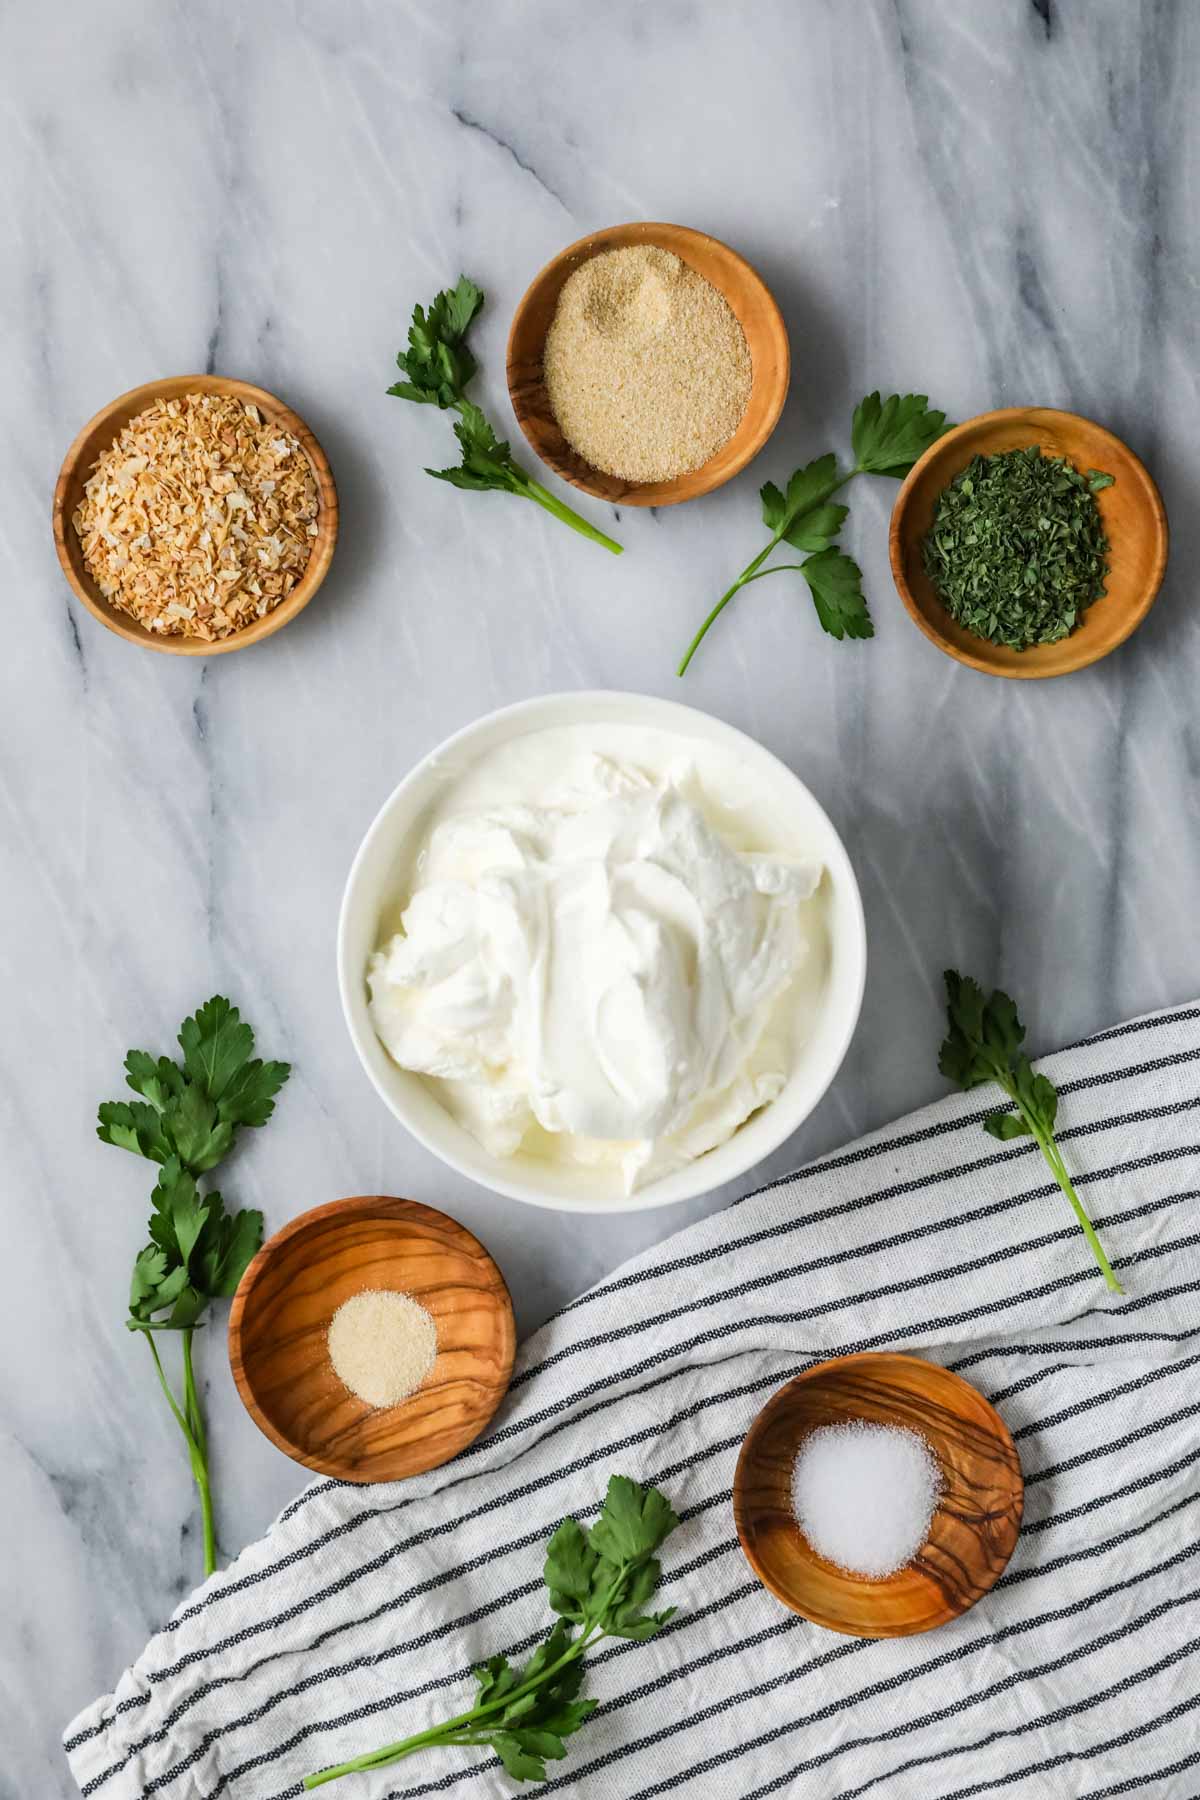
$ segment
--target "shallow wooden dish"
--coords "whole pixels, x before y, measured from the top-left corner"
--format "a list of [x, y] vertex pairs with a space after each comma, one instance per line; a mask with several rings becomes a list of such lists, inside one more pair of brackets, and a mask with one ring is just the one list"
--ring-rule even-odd
[[[242, 1400], [262, 1432], [291, 1458], [323, 1474], [359, 1484], [400, 1479], [436, 1467], [459, 1453], [486, 1428], [508, 1388], [515, 1351], [515, 1329], [509, 1292], [494, 1261], [475, 1237], [450, 1216], [416, 1202], [383, 1196], [360, 1196], [316, 1207], [288, 1224], [264, 1245], [247, 1270], [233, 1300], [229, 1326], [230, 1365]], [[424, 1385], [393, 1409], [373, 1409], [346, 1390], [329, 1361], [326, 1333], [336, 1307], [365, 1288], [392, 1289], [410, 1294], [435, 1317], [438, 1340], [437, 1360]]]
[[[966, 1381], [937, 1365], [910, 1356], [872, 1353], [835, 1359], [816, 1366], [779, 1389], [757, 1417], [744, 1442], [735, 1473], [733, 1500], [736, 1526], [744, 1553], [761, 1581], [784, 1604], [813, 1623], [843, 1634], [872, 1638], [905, 1636], [927, 1631], [965, 1612], [999, 1580], [1016, 1544], [1023, 1510], [1023, 1482], [1018, 1456], [1009, 1431], [991, 1405]], [[911, 1565], [885, 1580], [861, 1580], [819, 1557], [799, 1530], [791, 1506], [791, 1471], [802, 1439], [816, 1427], [857, 1419], [912, 1428], [926, 1437], [942, 1468], [943, 1490], [925, 1547]]]
[[[508, 342], [507, 375], [511, 402], [524, 435], [537, 455], [564, 480], [597, 498], [632, 506], [667, 506], [710, 492], [738, 474], [764, 446], [780, 417], [790, 381], [790, 356], [787, 334], [780, 311], [765, 283], [752, 266], [726, 244], [701, 232], [671, 223], [629, 223], [600, 230], [568, 246], [537, 274], [515, 311]], [[550, 408], [542, 368], [545, 341], [562, 288], [570, 275], [585, 261], [600, 252], [646, 243], [673, 252], [721, 291], [742, 326], [752, 358], [752, 387], [746, 411], [736, 433], [702, 467], [666, 482], [632, 484], [593, 468], [568, 445]]]
[[[1168, 528], [1161, 496], [1145, 466], [1121, 440], [1096, 423], [1073, 413], [1037, 407], [1011, 407], [983, 414], [953, 429], [930, 447], [903, 482], [893, 508], [889, 544], [892, 573], [903, 603], [922, 632], [941, 650], [970, 667], [1002, 677], [1036, 679], [1069, 673], [1098, 661], [1127, 639], [1147, 615], [1162, 583], [1168, 552]], [[1112, 474], [1116, 483], [1095, 496], [1111, 548], [1107, 592], [1087, 609], [1079, 626], [1064, 640], [1019, 651], [973, 635], [951, 619], [923, 568], [920, 543], [929, 529], [938, 495], [974, 457], [1034, 445], [1055, 456], [1064, 456], [1083, 472], [1093, 468]]]
[[[328, 460], [310, 429], [297, 414], [269, 392], [240, 380], [205, 374], [172, 377], [148, 383], [120, 395], [87, 423], [67, 451], [55, 487], [52, 510], [54, 540], [60, 564], [75, 595], [102, 624], [128, 642], [170, 654], [208, 657], [243, 648], [275, 633], [301, 612], [323, 582], [333, 555], [338, 529], [338, 499]], [[83, 497], [83, 487], [98, 456], [113, 442], [123, 427], [155, 399], [197, 392], [234, 396], [255, 404], [264, 415], [297, 437], [311, 465], [318, 489], [318, 530], [304, 574], [288, 596], [268, 614], [228, 638], [211, 642], [184, 636], [163, 636], [153, 633], [107, 601], [85, 568], [81, 543], [71, 520]]]

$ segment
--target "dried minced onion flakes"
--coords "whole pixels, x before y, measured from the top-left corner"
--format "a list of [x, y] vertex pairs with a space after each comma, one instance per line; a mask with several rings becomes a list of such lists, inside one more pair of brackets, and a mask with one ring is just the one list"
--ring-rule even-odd
[[265, 418], [256, 406], [232, 396], [196, 392], [174, 399], [159, 398], [130, 421], [95, 463], [73, 520], [88, 571], [107, 600], [156, 634], [222, 640], [271, 611], [292, 591], [307, 565], [317, 532], [318, 492], [311, 466], [296, 437]]

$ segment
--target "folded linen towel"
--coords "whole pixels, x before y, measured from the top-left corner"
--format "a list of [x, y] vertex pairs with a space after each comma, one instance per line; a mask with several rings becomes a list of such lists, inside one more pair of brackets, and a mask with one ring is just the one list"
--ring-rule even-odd
[[[490, 1434], [451, 1464], [407, 1483], [366, 1489], [317, 1480], [236, 1561], [187, 1600], [120, 1683], [69, 1728], [66, 1749], [83, 1794], [105, 1800], [294, 1800], [304, 1773], [424, 1728], [468, 1703], [472, 1663], [536, 1641], [548, 1624], [540, 1573], [543, 1540], [564, 1514], [593, 1515], [613, 1470], [661, 1484], [685, 1522], [667, 1546], [664, 1597], [680, 1614], [652, 1643], [608, 1645], [590, 1660], [588, 1687], [603, 1703], [542, 1791], [590, 1800], [800, 1795], [816, 1800], [967, 1800], [967, 1796], [1184, 1796], [1200, 1792], [1200, 1003], [1124, 1024], [1044, 1062], [1061, 1095], [1058, 1137], [1127, 1292], [1109, 1296], [1066, 1204], [1029, 1139], [999, 1145], [980, 1130], [989, 1095], [956, 1095], [805, 1168], [643, 1254], [570, 1305], [524, 1346], [509, 1396]], [[734, 1536], [729, 1490], [741, 1438], [772, 1390], [827, 1355], [879, 1347], [911, 1349], [961, 1371], [995, 1401], [1018, 1441], [1027, 1483], [1024, 1529], [1002, 1583], [966, 1616], [923, 1638], [863, 1641], [832, 1636], [785, 1611], [755, 1581]], [[435, 1751], [332, 1789], [350, 1800], [499, 1796], [517, 1791], [489, 1754]]]

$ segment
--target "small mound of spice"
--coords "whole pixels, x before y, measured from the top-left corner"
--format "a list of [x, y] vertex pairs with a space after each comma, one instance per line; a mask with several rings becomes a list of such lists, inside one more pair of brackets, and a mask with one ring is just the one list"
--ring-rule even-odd
[[700, 467], [734, 434], [746, 410], [752, 382], [751, 358], [742, 328], [721, 292], [673, 253], [648, 244], [604, 252], [586, 261], [565, 283], [546, 339], [543, 368], [549, 402], [567, 442], [596, 469], [631, 482], [662, 482]]
[[1064, 458], [1044, 455], [1037, 445], [974, 458], [940, 495], [922, 549], [925, 570], [952, 618], [974, 634], [1016, 649], [1057, 642], [1074, 631], [1087, 607], [1105, 593], [1109, 547], [1094, 494], [1113, 483], [1114, 477], [1093, 469], [1084, 475]]
[[193, 392], [180, 398], [159, 398], [129, 422], [94, 465], [73, 518], [87, 569], [106, 598], [153, 633], [222, 640], [270, 611], [289, 594], [307, 566], [317, 531], [318, 493], [312, 469], [296, 437], [263, 418], [257, 407], [232, 396]]
[[909, 1563], [925, 1544], [941, 1486], [941, 1472], [927, 1441], [913, 1430], [856, 1420], [817, 1428], [803, 1440], [793, 1470], [792, 1499], [797, 1522], [816, 1554], [849, 1573], [870, 1579], [885, 1579]]
[[397, 1291], [371, 1289], [358, 1293], [337, 1308], [328, 1328], [328, 1350], [336, 1374], [356, 1396], [375, 1408], [394, 1407], [417, 1390], [433, 1368], [437, 1352], [437, 1329], [432, 1315], [409, 1295]]

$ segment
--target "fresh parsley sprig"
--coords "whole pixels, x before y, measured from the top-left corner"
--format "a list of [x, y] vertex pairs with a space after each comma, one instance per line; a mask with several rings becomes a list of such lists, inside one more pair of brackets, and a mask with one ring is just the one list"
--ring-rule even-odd
[[[216, 1567], [215, 1533], [205, 1427], [193, 1367], [192, 1334], [211, 1299], [230, 1297], [262, 1241], [263, 1215], [254, 1209], [229, 1213], [219, 1192], [200, 1193], [196, 1180], [229, 1154], [239, 1128], [262, 1126], [273, 1113], [275, 1097], [290, 1073], [289, 1065], [254, 1058], [254, 1034], [227, 999], [215, 995], [179, 1028], [182, 1064], [135, 1049], [126, 1056], [126, 1081], [139, 1100], [102, 1103], [99, 1109], [98, 1137], [163, 1165], [151, 1198], [150, 1241], [135, 1259], [130, 1288], [128, 1328], [146, 1336], [162, 1390], [183, 1435], [201, 1503], [206, 1576]], [[182, 1345], [183, 1399], [178, 1402], [167, 1378], [153, 1333], [179, 1331]]]
[[623, 547], [597, 529], [533, 478], [514, 461], [508, 443], [497, 438], [483, 411], [466, 396], [466, 388], [479, 367], [466, 342], [467, 332], [485, 300], [482, 291], [464, 275], [454, 288], [440, 292], [427, 309], [415, 306], [406, 349], [397, 354], [397, 362], [406, 377], [386, 390], [393, 396], [459, 413], [454, 429], [462, 454], [461, 465], [439, 469], [427, 468], [425, 473], [462, 489], [475, 491], [500, 490], [531, 500], [577, 532], [618, 555]]
[[1021, 1047], [1025, 1034], [1012, 998], [998, 989], [987, 996], [974, 980], [950, 970], [945, 972], [949, 1033], [940, 1050], [940, 1072], [966, 1090], [993, 1080], [1012, 1101], [1016, 1112], [1002, 1111], [988, 1115], [983, 1122], [984, 1129], [1001, 1142], [1028, 1135], [1036, 1141], [1056, 1181], [1072, 1208], [1110, 1291], [1123, 1292], [1097, 1234], [1075, 1190], [1053, 1135], [1057, 1112], [1057, 1091], [1046, 1076], [1035, 1072]]
[[[771, 539], [710, 611], [676, 671], [682, 677], [711, 626], [738, 592], [752, 582], [785, 570], [801, 573], [807, 584], [822, 628], [835, 638], [869, 638], [875, 633], [861, 585], [861, 569], [835, 544], [849, 510], [831, 498], [860, 473], [903, 478], [927, 448], [948, 429], [944, 413], [929, 410], [926, 395], [893, 395], [882, 402], [878, 391], [866, 397], [854, 412], [851, 435], [854, 464], [843, 471], [831, 452], [795, 471], [783, 492], [771, 482], [760, 490], [763, 518]], [[781, 542], [804, 554], [804, 560], [763, 566]]]
[[597, 1701], [579, 1697], [584, 1675], [582, 1657], [606, 1636], [645, 1642], [673, 1617], [674, 1608], [653, 1614], [644, 1610], [661, 1580], [657, 1551], [679, 1522], [667, 1499], [656, 1489], [614, 1474], [596, 1523], [589, 1530], [570, 1517], [562, 1522], [548, 1541], [543, 1576], [550, 1606], [561, 1617], [525, 1663], [516, 1668], [500, 1654], [473, 1670], [477, 1689], [474, 1707], [435, 1727], [371, 1753], [306, 1776], [303, 1787], [310, 1790], [350, 1773], [387, 1766], [425, 1748], [453, 1746], [493, 1750], [510, 1776], [519, 1781], [545, 1780], [547, 1761], [560, 1761], [566, 1754], [564, 1741], [578, 1731], [595, 1709]]
[[164, 1164], [174, 1156], [195, 1175], [209, 1171], [229, 1153], [239, 1126], [262, 1126], [273, 1112], [274, 1098], [289, 1074], [289, 1065], [253, 1058], [254, 1034], [226, 998], [215, 996], [183, 1023], [178, 1038], [185, 1057], [182, 1067], [166, 1056], [155, 1059], [143, 1050], [130, 1050], [125, 1061], [127, 1085], [142, 1098], [135, 1102], [108, 1102], [100, 1105], [98, 1133], [102, 1140]]

